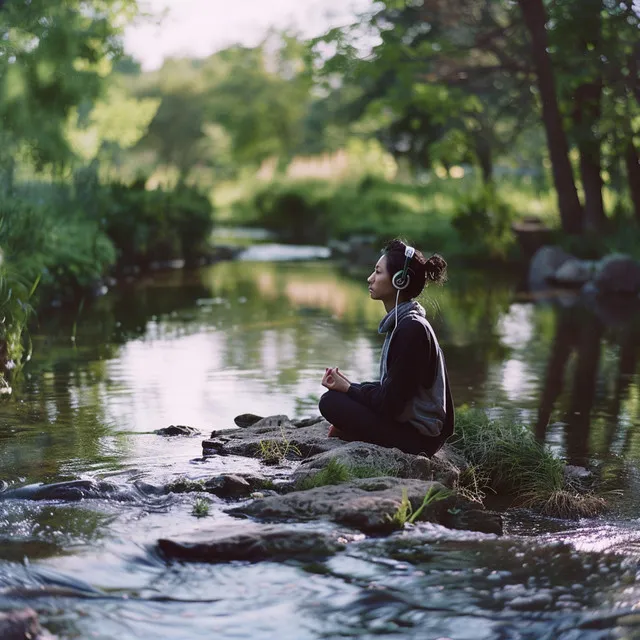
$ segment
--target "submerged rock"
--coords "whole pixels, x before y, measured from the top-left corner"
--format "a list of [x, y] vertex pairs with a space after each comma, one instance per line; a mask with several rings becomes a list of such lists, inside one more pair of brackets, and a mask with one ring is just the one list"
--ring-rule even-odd
[[90, 480], [76, 480], [49, 484], [34, 484], [8, 490], [0, 493], [0, 499], [53, 500], [76, 501], [88, 498], [107, 498], [122, 500], [134, 500], [135, 496], [131, 493], [114, 484], [102, 481], [98, 482]]
[[3, 640], [55, 640], [45, 629], [44, 631], [40, 625], [37, 613], [32, 608], [26, 608], [21, 610], [5, 612], [0, 612], [0, 638]]
[[[267, 521], [328, 519], [340, 524], [355, 528], [367, 533], [389, 533], [403, 524], [393, 517], [406, 507], [405, 499], [409, 501], [412, 511], [416, 511], [422, 504], [426, 494], [430, 491], [446, 491], [444, 486], [437, 482], [389, 477], [361, 479], [338, 485], [325, 486], [256, 500], [248, 504], [229, 510], [230, 514], [247, 515]], [[470, 506], [452, 493], [443, 499], [435, 501], [423, 510], [419, 519], [456, 525], [450, 515]]]
[[160, 539], [157, 546], [167, 558], [200, 562], [227, 562], [235, 560], [252, 561], [327, 557], [344, 548], [344, 544], [338, 540], [338, 535], [304, 529], [298, 529], [288, 526], [263, 526], [251, 523], [244, 523], [240, 526], [217, 527], [214, 531], [199, 534], [196, 539], [184, 540]]
[[190, 436], [199, 435], [200, 433], [198, 430], [192, 427], [183, 425], [169, 425], [171, 426], [153, 431], [158, 435], [170, 437], [179, 436]]

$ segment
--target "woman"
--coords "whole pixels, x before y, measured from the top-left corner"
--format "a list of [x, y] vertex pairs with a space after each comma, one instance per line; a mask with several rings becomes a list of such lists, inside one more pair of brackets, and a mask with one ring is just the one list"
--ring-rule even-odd
[[422, 306], [414, 300], [429, 282], [441, 284], [446, 280], [446, 261], [436, 253], [426, 260], [422, 253], [396, 239], [388, 243], [368, 280], [370, 297], [383, 303], [386, 313], [379, 326], [378, 332], [386, 334], [380, 361], [380, 382], [352, 383], [336, 368], [327, 368], [321, 384], [330, 390], [320, 398], [319, 411], [332, 425], [328, 436], [374, 443], [386, 447], [396, 447], [408, 453], [433, 455], [453, 432], [454, 411], [443, 354]]

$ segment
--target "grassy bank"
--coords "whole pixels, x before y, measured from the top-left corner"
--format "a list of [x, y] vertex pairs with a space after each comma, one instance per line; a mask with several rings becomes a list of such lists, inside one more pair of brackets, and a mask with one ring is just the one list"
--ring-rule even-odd
[[52, 301], [78, 303], [92, 292], [104, 277], [126, 267], [147, 268], [153, 263], [177, 259], [193, 260], [206, 253], [213, 224], [212, 208], [208, 198], [191, 187], [179, 186], [170, 190], [146, 190], [143, 182], [126, 185], [118, 183], [101, 184], [84, 176], [79, 176], [72, 184], [50, 184], [38, 183], [17, 185], [10, 194], [0, 195], [0, 344], [0, 376], [3, 380], [21, 362], [28, 350], [25, 329], [36, 308]]
[[424, 184], [385, 180], [368, 176], [357, 180], [286, 180], [263, 183], [252, 181], [223, 185], [216, 191], [217, 219], [221, 225], [262, 227], [276, 233], [284, 241], [306, 243], [345, 239], [354, 235], [373, 236], [378, 243], [395, 236], [409, 236], [417, 245], [452, 256], [505, 259], [518, 254], [510, 224], [524, 216], [537, 215], [550, 225], [555, 225], [557, 218], [554, 195], [549, 191], [539, 192], [525, 179], [503, 179], [493, 191], [482, 188], [471, 175], [460, 179], [434, 177]]

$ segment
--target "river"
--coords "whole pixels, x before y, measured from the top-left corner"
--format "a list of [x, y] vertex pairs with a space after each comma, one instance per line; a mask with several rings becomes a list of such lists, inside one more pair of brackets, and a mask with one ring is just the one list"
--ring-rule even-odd
[[376, 332], [383, 308], [368, 298], [365, 276], [348, 276], [330, 260], [260, 262], [260, 253], [196, 270], [157, 273], [118, 287], [77, 311], [44, 310], [31, 334], [33, 354], [11, 396], [0, 401], [0, 481], [5, 488], [75, 479], [108, 480], [129, 491], [127, 501], [109, 496], [80, 502], [0, 500], [0, 610], [28, 605], [38, 610], [43, 625], [61, 638], [137, 640], [220, 638], [318, 639], [323, 638], [516, 638], [583, 639], [640, 637], [640, 594], [638, 513], [640, 438], [640, 324], [638, 316], [614, 320], [566, 300], [536, 300], [520, 290], [518, 276], [453, 268], [447, 286], [429, 291], [424, 303], [445, 351], [456, 402], [517, 415], [572, 465], [592, 465], [607, 482], [612, 509], [604, 518], [576, 521], [553, 520], [522, 511], [507, 511], [504, 537], [451, 531], [426, 523], [385, 539], [364, 539], [325, 561], [200, 564], [166, 563], [154, 549], [157, 538], [208, 530], [231, 519], [216, 498], [208, 518], [194, 518], [192, 494], [156, 496], [139, 489], [144, 483], [159, 485], [181, 476], [199, 479], [224, 471], [260, 469], [258, 460], [201, 457], [200, 438], [162, 438], [152, 431], [173, 424], [189, 425], [203, 432], [233, 427], [233, 417], [241, 413], [315, 416], [324, 366], [338, 365], [354, 380], [375, 378], [382, 339]]

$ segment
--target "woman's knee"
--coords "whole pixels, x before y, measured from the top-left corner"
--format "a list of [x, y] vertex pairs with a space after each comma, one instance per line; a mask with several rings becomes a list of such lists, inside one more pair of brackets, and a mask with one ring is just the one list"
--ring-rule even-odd
[[329, 390], [322, 395], [319, 401], [319, 408], [320, 412], [324, 418], [331, 422], [335, 413], [336, 400], [335, 396], [340, 392]]

